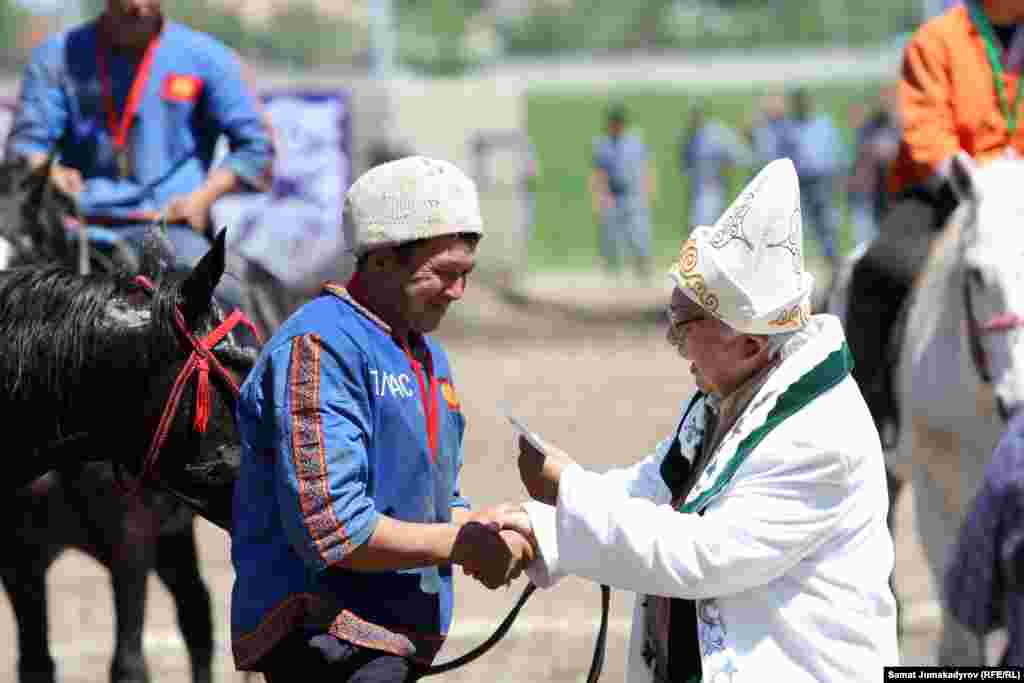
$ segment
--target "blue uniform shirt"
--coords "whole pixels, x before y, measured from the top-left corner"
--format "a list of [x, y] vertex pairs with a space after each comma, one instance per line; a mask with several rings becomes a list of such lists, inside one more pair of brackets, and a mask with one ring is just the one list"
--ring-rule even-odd
[[691, 191], [699, 191], [703, 188], [723, 189], [723, 173], [726, 166], [749, 165], [752, 153], [732, 130], [718, 121], [708, 121], [690, 136], [680, 147], [680, 170], [689, 177]]
[[633, 134], [624, 133], [616, 138], [606, 136], [598, 138], [594, 143], [593, 166], [607, 172], [609, 190], [614, 196], [643, 197], [643, 179], [646, 172], [648, 155], [646, 147], [639, 137]]
[[[166, 20], [153, 61], [152, 70], [128, 136], [132, 174], [126, 179], [119, 177], [96, 55], [97, 23], [93, 21], [50, 38], [35, 49], [22, 81], [18, 109], [7, 144], [7, 155], [58, 152], [63, 163], [81, 171], [86, 186], [79, 200], [84, 215], [123, 216], [139, 211], [160, 211], [175, 196], [191, 193], [204, 183], [213, 159], [215, 144], [222, 133], [227, 137], [231, 152], [223, 162], [248, 184], [260, 188], [269, 177], [272, 160], [271, 138], [260, 116], [255, 96], [242, 77], [240, 59], [228, 48], [211, 37]], [[107, 60], [117, 116], [121, 117], [140, 56], [131, 58], [108, 53]]]
[[239, 670], [253, 669], [279, 639], [298, 628], [328, 632], [348, 642], [429, 662], [440, 647], [451, 623], [453, 598], [451, 566], [373, 573], [346, 570], [337, 565], [370, 537], [381, 514], [407, 522], [434, 523], [450, 521], [452, 507], [468, 507], [456, 484], [461, 465], [464, 424], [444, 349], [425, 336], [433, 371], [433, 403], [437, 417], [434, 438], [429, 435], [421, 386], [431, 384], [382, 323], [352, 300], [344, 289], [334, 286], [291, 316], [268, 343], [242, 388], [238, 411], [242, 453], [240, 476], [235, 488], [232, 554], [236, 577], [231, 604], [234, 658]]
[[801, 180], [805, 180], [835, 176], [845, 170], [847, 163], [845, 146], [830, 117], [826, 114], [816, 114], [806, 119], [791, 119], [787, 124], [786, 136], [787, 140], [786, 156], [790, 156]]

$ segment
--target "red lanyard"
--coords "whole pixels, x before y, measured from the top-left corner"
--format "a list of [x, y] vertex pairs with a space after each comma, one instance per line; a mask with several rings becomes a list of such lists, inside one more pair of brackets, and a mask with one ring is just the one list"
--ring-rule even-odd
[[102, 33], [97, 35], [96, 48], [96, 57], [108, 122], [108, 126], [112, 135], [115, 149], [121, 151], [125, 146], [132, 121], [138, 110], [151, 72], [154, 55], [160, 42], [161, 32], [153, 35], [150, 39], [134, 77], [125, 105], [124, 113], [119, 118], [114, 100], [112, 84], [106, 57], [107, 40], [101, 39]]
[[427, 361], [426, 380], [424, 376], [424, 367], [413, 355], [406, 340], [402, 339], [401, 345], [417, 377], [421, 392], [421, 400], [427, 423], [428, 444], [432, 462], [436, 463], [437, 459], [438, 405], [436, 394], [436, 379], [433, 374], [432, 363], [428, 352]]

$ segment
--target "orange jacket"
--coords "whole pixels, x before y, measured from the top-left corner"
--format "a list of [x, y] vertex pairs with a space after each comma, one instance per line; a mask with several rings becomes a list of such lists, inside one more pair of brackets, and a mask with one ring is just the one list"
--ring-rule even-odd
[[[916, 31], [905, 48], [899, 92], [903, 134], [900, 150], [889, 175], [889, 191], [896, 192], [927, 180], [937, 172], [948, 159], [962, 149], [982, 164], [1000, 155], [1010, 145], [1024, 156], [1024, 101], [1018, 108], [1018, 125], [1011, 139], [995, 86], [993, 71], [986, 54], [984, 40], [972, 22], [967, 7], [960, 5], [927, 22]], [[1013, 64], [1006, 66], [1008, 51], [1003, 51], [1006, 94], [1011, 106], [1016, 95], [1024, 50], [1024, 31], [1019, 31], [1014, 39]]]

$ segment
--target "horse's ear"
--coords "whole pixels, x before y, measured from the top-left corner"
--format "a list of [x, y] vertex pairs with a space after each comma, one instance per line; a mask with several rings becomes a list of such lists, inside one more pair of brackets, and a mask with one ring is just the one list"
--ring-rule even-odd
[[949, 181], [954, 192], [961, 201], [976, 201], [980, 196], [975, 178], [977, 167], [972, 157], [965, 152], [959, 151], [951, 160], [949, 176]]
[[198, 263], [183, 283], [181, 291], [182, 303], [182, 310], [187, 322], [193, 325], [202, 313], [209, 310], [212, 300], [214, 289], [219, 282], [225, 269], [226, 229], [222, 229], [217, 235], [211, 248]]

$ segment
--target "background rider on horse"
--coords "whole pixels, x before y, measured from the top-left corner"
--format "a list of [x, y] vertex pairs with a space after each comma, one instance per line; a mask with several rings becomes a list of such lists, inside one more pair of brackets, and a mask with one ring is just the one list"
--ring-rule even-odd
[[[271, 139], [255, 97], [243, 76], [243, 66], [236, 54], [211, 37], [164, 18], [160, 0], [109, 0], [100, 17], [47, 39], [35, 50], [24, 72], [16, 115], [7, 142], [7, 157], [22, 157], [38, 169], [54, 154], [51, 177], [56, 186], [77, 198], [84, 219], [98, 236], [104, 227], [137, 249], [141, 244], [147, 223], [158, 217], [166, 218], [178, 268], [192, 267], [210, 248], [209, 208], [218, 198], [232, 191], [265, 189], [270, 179], [273, 153]], [[217, 291], [225, 305], [239, 306], [242, 293], [230, 277]], [[211, 171], [215, 147], [221, 135], [226, 136], [230, 150], [224, 161]]]
[[905, 50], [898, 93], [903, 129], [899, 152], [889, 173], [890, 209], [882, 220], [880, 234], [854, 268], [846, 324], [847, 340], [856, 359], [854, 374], [884, 437], [899, 419], [892, 392], [888, 345], [895, 321], [925, 259], [934, 236], [939, 233], [959, 203], [947, 178], [952, 158], [962, 149], [982, 165], [1000, 156], [1024, 153], [1024, 131], [1020, 127], [1021, 105], [1020, 71], [1024, 58], [1024, 4], [1018, 0], [970, 0], [925, 23], [914, 33]]

